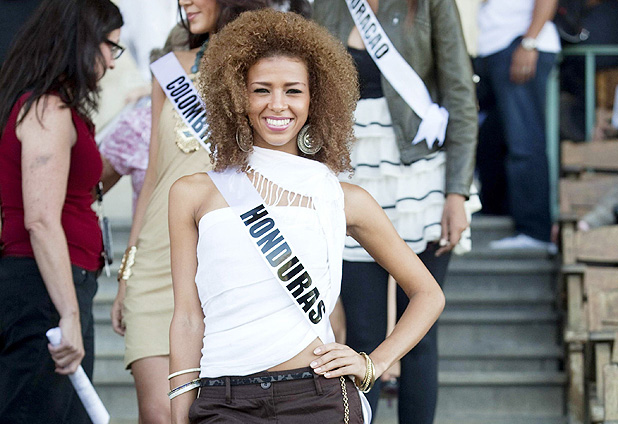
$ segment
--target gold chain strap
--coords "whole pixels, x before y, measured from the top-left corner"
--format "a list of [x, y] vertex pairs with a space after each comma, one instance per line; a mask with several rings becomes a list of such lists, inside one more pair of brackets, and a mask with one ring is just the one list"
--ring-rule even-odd
[[344, 410], [344, 422], [345, 424], [349, 424], [349, 407], [347, 391], [345, 379], [345, 377], [341, 375], [340, 380], [342, 391]]

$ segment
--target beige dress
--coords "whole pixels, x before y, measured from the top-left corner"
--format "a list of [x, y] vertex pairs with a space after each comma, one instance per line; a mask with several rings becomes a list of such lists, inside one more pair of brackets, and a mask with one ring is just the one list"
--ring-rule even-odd
[[146, 211], [137, 243], [138, 248], [132, 277], [128, 280], [123, 312], [124, 321], [126, 326], [124, 363], [128, 369], [132, 361], [151, 356], [169, 355], [169, 329], [173, 311], [173, 298], [171, 274], [169, 232], [168, 227], [168, 196], [171, 185], [182, 176], [208, 171], [213, 168], [208, 153], [191, 135], [167, 98], [161, 112], [158, 135], [159, 143], [156, 184]]

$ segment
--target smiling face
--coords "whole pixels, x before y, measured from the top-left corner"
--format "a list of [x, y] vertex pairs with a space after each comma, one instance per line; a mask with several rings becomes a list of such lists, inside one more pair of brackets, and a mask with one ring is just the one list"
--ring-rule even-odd
[[261, 59], [250, 68], [247, 75], [247, 85], [249, 105], [248, 115], [253, 131], [254, 145], [298, 155], [296, 136], [307, 120], [310, 102], [309, 79], [307, 68], [304, 62], [299, 59], [285, 56], [276, 56]]
[[189, 29], [192, 34], [203, 34], [213, 32], [216, 28], [216, 24], [220, 14], [220, 8], [219, 3], [215, 0], [179, 0], [179, 5], [182, 6], [186, 14]]
[[[97, 69], [98, 79], [100, 79], [104, 76], [106, 69], [113, 69], [115, 66], [115, 61], [111, 45], [104, 40], [100, 45], [101, 54], [102, 54], [104, 61], [102, 65], [97, 65]], [[119, 43], [120, 33], [120, 28], [119, 28], [107, 34], [106, 39], [113, 42], [117, 44]]]

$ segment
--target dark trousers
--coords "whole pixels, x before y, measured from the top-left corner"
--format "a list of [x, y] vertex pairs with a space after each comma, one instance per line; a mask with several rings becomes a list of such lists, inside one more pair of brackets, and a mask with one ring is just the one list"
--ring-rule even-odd
[[[387, 288], [388, 272], [375, 262], [352, 262], [344, 261], [341, 297], [345, 310], [347, 326], [347, 344], [355, 350], [370, 353], [384, 340], [387, 326]], [[406, 355], [401, 360], [401, 375], [399, 381], [398, 410], [399, 424], [432, 424], [437, 401], [438, 377], [437, 326], [434, 325], [423, 339]], [[419, 257], [442, 287], [451, 254], [435, 257], [436, 243], [431, 243]], [[378, 380], [373, 388], [367, 395], [375, 417], [382, 383]], [[398, 286], [397, 291], [397, 318], [400, 317], [408, 303], [408, 296]]]
[[544, 241], [550, 241], [551, 222], [548, 161], [546, 151], [545, 122], [546, 87], [549, 74], [555, 62], [555, 54], [539, 52], [535, 77], [524, 84], [516, 84], [510, 81], [510, 70], [512, 54], [521, 42], [518, 38], [507, 48], [492, 55], [475, 59], [475, 70], [481, 79], [478, 89], [478, 94], [481, 110], [486, 116], [480, 128], [477, 152], [477, 166], [481, 187], [480, 194], [484, 212], [490, 214], [511, 214], [515, 222], [516, 231]]
[[[49, 424], [86, 424], [91, 422], [73, 388], [69, 378], [54, 372], [55, 366], [47, 347], [48, 342], [45, 333], [49, 329], [57, 326], [60, 318], [49, 296], [34, 259], [5, 257], [0, 259], [0, 424], [44, 423]], [[94, 355], [94, 324], [92, 312], [92, 301], [97, 289], [96, 274], [73, 266], [72, 271], [80, 312], [80, 317], [85, 353], [82, 365], [87, 375], [92, 378]]]
[[[340, 378], [327, 379], [315, 374], [313, 379], [278, 381], [271, 383], [251, 384], [231, 386], [227, 377], [225, 386], [216, 386], [202, 387], [199, 396], [193, 403], [189, 412], [189, 419], [192, 424], [220, 423], [225, 424], [250, 424], [271, 423], [290, 424], [307, 423], [320, 424], [344, 422], [344, 397]], [[345, 378], [345, 383], [350, 424], [359, 424], [363, 422], [360, 399], [354, 384], [349, 378]], [[285, 371], [279, 372], [262, 372], [247, 376], [283, 375]], [[295, 370], [290, 372], [307, 371], [313, 373], [310, 368]]]

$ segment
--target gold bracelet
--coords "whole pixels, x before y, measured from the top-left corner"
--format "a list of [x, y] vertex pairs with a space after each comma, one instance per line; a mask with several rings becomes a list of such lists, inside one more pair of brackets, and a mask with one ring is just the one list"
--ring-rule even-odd
[[126, 249], [121, 261], [121, 264], [118, 271], [118, 280], [128, 280], [132, 274], [132, 266], [134, 265], [137, 248], [136, 246], [131, 246]]
[[375, 383], [375, 368], [372, 360], [369, 355], [364, 352], [359, 352], [359, 354], [365, 358], [366, 364], [366, 369], [365, 374], [363, 380], [359, 383], [357, 378], [355, 378], [355, 383], [361, 392], [367, 393], [371, 390]]

